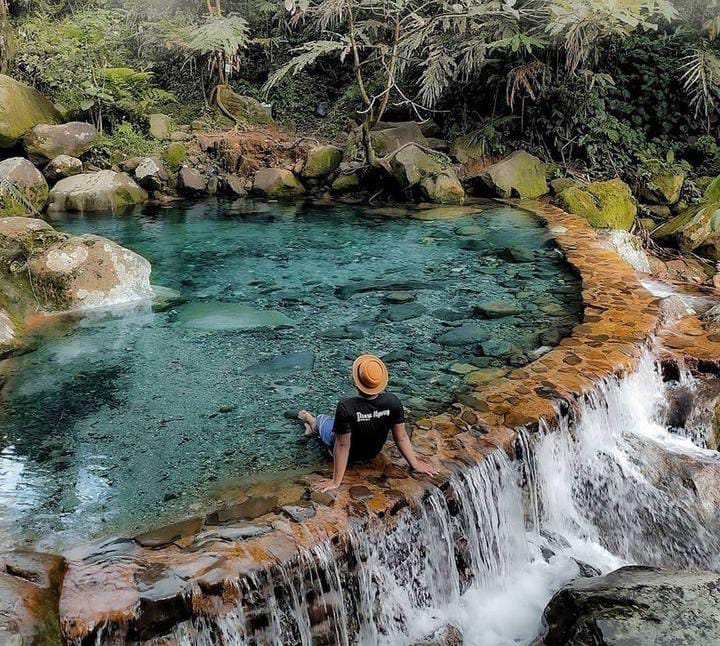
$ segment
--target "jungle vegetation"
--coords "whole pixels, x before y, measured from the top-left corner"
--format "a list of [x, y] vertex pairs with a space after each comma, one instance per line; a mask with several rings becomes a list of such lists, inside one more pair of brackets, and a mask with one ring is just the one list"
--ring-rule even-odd
[[[183, 121], [214, 118], [213, 99], [217, 86], [229, 84], [235, 91], [271, 102], [278, 120], [288, 127], [333, 137], [361, 124], [367, 131], [383, 119], [435, 119], [447, 137], [465, 135], [489, 157], [522, 147], [587, 177], [629, 176], [663, 165], [690, 164], [698, 174], [720, 174], [720, 0], [11, 0], [0, 0], [0, 68], [50, 95], [70, 117], [94, 121], [108, 136], [141, 141], [149, 113], [163, 111]], [[317, 106], [324, 101], [329, 107], [327, 116], [318, 116]]]

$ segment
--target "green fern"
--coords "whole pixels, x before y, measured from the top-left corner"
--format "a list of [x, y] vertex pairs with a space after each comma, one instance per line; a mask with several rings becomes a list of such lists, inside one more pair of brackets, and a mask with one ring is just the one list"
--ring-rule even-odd
[[0, 197], [2, 197], [2, 201], [10, 201], [21, 206], [34, 217], [41, 217], [41, 215], [37, 208], [30, 202], [22, 191], [15, 186], [15, 184], [5, 177], [0, 176]]

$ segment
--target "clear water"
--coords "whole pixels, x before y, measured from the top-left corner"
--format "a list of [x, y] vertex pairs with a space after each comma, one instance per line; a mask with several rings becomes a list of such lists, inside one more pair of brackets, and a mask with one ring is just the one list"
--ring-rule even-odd
[[[608, 572], [627, 564], [717, 570], [720, 566], [720, 533], [715, 494], [720, 476], [720, 454], [694, 446], [689, 440], [670, 433], [664, 424], [668, 390], [651, 355], [645, 357], [634, 375], [602, 384], [592, 398], [583, 404], [575, 425], [520, 438], [524, 461], [512, 463], [500, 452], [452, 479], [449, 493], [432, 492], [420, 517], [404, 516], [390, 532], [386, 523], [354, 531], [347, 554], [339, 559], [329, 542], [304, 556], [295, 570], [284, 568], [266, 581], [254, 580], [273, 615], [266, 634], [254, 633], [247, 609], [238, 608], [217, 618], [200, 617], [177, 626], [172, 636], [183, 646], [285, 643], [311, 645], [310, 620], [323, 600], [341, 599], [331, 614], [330, 633], [335, 635], [334, 643], [409, 645], [448, 624], [459, 627], [468, 646], [516, 646], [533, 644], [542, 630], [542, 612], [554, 593], [572, 578]], [[103, 643], [123, 643], [120, 635]]]
[[[123, 216], [56, 216], [55, 227], [73, 233], [90, 232], [107, 236], [147, 257], [153, 264], [152, 283], [177, 291], [186, 302], [153, 307], [149, 304], [91, 313], [40, 330], [31, 351], [6, 364], [0, 427], [0, 543], [34, 542], [42, 545], [116, 532], [130, 532], [207, 509], [228, 483], [315, 467], [327, 459], [315, 443], [302, 438], [300, 426], [288, 417], [300, 407], [330, 413], [339, 397], [350, 393], [349, 367], [356, 354], [369, 351], [388, 358], [392, 388], [414, 415], [443, 410], [467, 385], [450, 366], [462, 362], [479, 367], [519, 364], [577, 322], [580, 286], [548, 241], [546, 233], [529, 214], [499, 205], [463, 219], [432, 221], [385, 219], [356, 207], [325, 208], [244, 202], [229, 204], [211, 202], [163, 209], [148, 208]], [[438, 336], [467, 323], [477, 327], [486, 344], [442, 345]], [[475, 318], [472, 305], [495, 299], [517, 305], [517, 314], [495, 319]], [[387, 303], [391, 291], [416, 299], [410, 305]]]

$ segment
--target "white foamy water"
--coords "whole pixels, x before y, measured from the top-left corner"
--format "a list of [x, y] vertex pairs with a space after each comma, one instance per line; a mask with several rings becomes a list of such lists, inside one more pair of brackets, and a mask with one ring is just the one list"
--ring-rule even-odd
[[[348, 546], [338, 551], [329, 542], [302, 556], [298, 563], [252, 581], [252, 593], [258, 601], [254, 628], [249, 625], [247, 607], [218, 618], [199, 618], [177, 627], [174, 638], [186, 645], [223, 644], [410, 644], [449, 623], [459, 628], [470, 646], [497, 646], [529, 644], [542, 632], [542, 612], [552, 595], [567, 582], [579, 576], [606, 573], [628, 563], [706, 569], [719, 568], [720, 540], [713, 509], [702, 498], [702, 490], [720, 483], [719, 453], [698, 448], [688, 438], [670, 434], [665, 427], [668, 389], [649, 354], [632, 376], [603, 384], [580, 406], [574, 423], [520, 438], [521, 460], [513, 463], [501, 452], [453, 478], [447, 491], [432, 491], [419, 515], [402, 515], [391, 532], [386, 525], [353, 529]], [[692, 377], [684, 373], [681, 385], [692, 388]], [[706, 480], [687, 483], [700, 472]], [[258, 607], [269, 616], [257, 621]]]

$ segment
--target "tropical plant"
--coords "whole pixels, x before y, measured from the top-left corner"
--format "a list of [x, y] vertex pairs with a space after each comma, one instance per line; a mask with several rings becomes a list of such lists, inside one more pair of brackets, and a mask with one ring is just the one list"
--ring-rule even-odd
[[200, 59], [205, 61], [209, 74], [216, 78], [216, 85], [227, 85], [231, 74], [239, 69], [242, 50], [246, 48], [249, 42], [249, 30], [247, 21], [240, 16], [232, 15], [225, 17], [215, 14], [208, 17], [206, 21], [188, 34], [189, 38], [185, 46], [189, 53], [189, 59]]
[[[293, 16], [293, 25], [306, 25], [319, 38], [304, 43], [295, 49], [293, 57], [271, 75], [265, 86], [267, 93], [289, 74], [296, 74], [315, 64], [321, 58], [332, 55], [351, 68], [362, 104], [359, 111], [363, 118], [363, 141], [368, 163], [376, 166], [377, 160], [370, 144], [369, 132], [382, 118], [389, 105], [408, 109], [421, 119], [427, 118], [451, 81], [480, 67], [493, 50], [512, 46], [519, 19], [530, 10], [511, 2], [492, 0], [465, 0], [461, 3], [450, 0], [399, 0], [393, 3], [382, 0], [286, 0], [285, 5]], [[529, 46], [526, 42], [515, 39], [517, 46]]]

